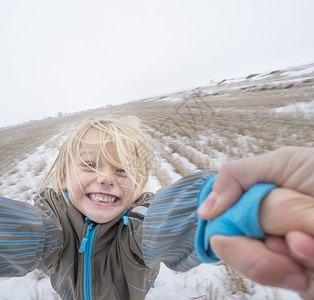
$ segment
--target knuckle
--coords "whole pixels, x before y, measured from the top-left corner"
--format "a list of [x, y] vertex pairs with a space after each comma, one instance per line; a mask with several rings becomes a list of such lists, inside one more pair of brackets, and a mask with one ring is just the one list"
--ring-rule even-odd
[[235, 161], [231, 161], [226, 163], [221, 167], [220, 172], [224, 174], [233, 174], [237, 168], [237, 162]]
[[296, 148], [297, 147], [291, 146], [283, 146], [285, 147], [281, 147], [275, 150], [274, 153], [278, 155], [278, 157], [289, 155], [294, 153]]
[[238, 164], [238, 162], [236, 161], [232, 161], [228, 162], [221, 167], [219, 171], [217, 181], [218, 181], [218, 185], [222, 185], [222, 188], [225, 188], [225, 184], [226, 186], [227, 182], [229, 187], [231, 182], [236, 182], [237, 175], [239, 171]]

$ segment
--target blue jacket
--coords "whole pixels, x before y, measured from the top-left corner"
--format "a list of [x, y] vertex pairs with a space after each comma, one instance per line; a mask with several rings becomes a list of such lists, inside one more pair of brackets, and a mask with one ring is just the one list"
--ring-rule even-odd
[[22, 276], [36, 268], [43, 270], [50, 278], [53, 287], [62, 299], [122, 299], [143, 299], [152, 285], [158, 273], [160, 262], [164, 263], [173, 270], [185, 271], [203, 262], [214, 262], [218, 260], [208, 244], [209, 236], [214, 233], [233, 234], [243, 234], [255, 237], [262, 237], [263, 233], [259, 227], [257, 217], [259, 202], [273, 186], [267, 185], [248, 192], [241, 199], [233, 208], [212, 222], [206, 222], [197, 217], [196, 208], [205, 198], [210, 191], [214, 180], [215, 171], [206, 171], [193, 174], [159, 191], [155, 197], [149, 193], [143, 194], [132, 209], [105, 224], [97, 224], [86, 218], [66, 199], [49, 188], [35, 200], [35, 205], [0, 198], [0, 276]]

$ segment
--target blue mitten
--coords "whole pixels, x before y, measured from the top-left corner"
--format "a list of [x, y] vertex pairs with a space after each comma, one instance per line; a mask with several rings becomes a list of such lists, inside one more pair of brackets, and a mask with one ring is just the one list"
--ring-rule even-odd
[[[210, 263], [219, 261], [219, 260], [210, 247], [209, 238], [215, 234], [220, 234], [232, 236], [246, 236], [259, 239], [265, 237], [265, 234], [259, 226], [258, 215], [259, 206], [261, 201], [272, 189], [276, 188], [276, 186], [272, 184], [259, 183], [250, 188], [247, 192], [243, 194], [239, 201], [234, 204], [234, 205], [221, 215], [211, 221], [202, 220], [199, 216], [195, 242], [200, 261], [203, 262]], [[206, 180], [206, 182], [202, 186], [198, 195], [198, 207], [202, 203], [209, 194], [211, 192], [216, 176], [213, 176]]]

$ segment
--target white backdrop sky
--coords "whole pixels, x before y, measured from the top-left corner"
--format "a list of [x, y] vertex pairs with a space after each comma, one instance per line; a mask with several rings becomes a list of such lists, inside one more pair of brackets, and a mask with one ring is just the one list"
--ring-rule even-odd
[[116, 104], [202, 86], [213, 80], [245, 76], [251, 73], [271, 71], [277, 69], [314, 62], [314, 1], [310, 0], [151, 0], [87, 0], [0, 0], [0, 94], [1, 104], [0, 127], [55, 115], [59, 112], [71, 112], [96, 108], [110, 104]]

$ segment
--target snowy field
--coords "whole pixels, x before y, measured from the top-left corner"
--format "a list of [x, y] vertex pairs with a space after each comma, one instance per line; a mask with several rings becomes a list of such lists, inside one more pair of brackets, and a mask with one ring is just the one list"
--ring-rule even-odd
[[[205, 86], [192, 91], [186, 91], [162, 97], [142, 100], [118, 106], [60, 118], [27, 124], [20, 126], [0, 129], [0, 135], [2, 142], [0, 160], [2, 167], [0, 171], [0, 195], [6, 197], [29, 202], [35, 193], [57, 154], [59, 148], [68, 133], [79, 120], [88, 115], [117, 114], [133, 114], [139, 116], [147, 127], [158, 152], [158, 162], [152, 173], [149, 183], [149, 190], [155, 192], [160, 188], [173, 182], [197, 170], [210, 168], [217, 169], [228, 160], [264, 153], [284, 145], [314, 146], [314, 64], [265, 74], [253, 74], [241, 79], [231, 79]], [[284, 290], [261, 286], [242, 277], [221, 263], [220, 265], [202, 265], [185, 273], [176, 273], [162, 266], [160, 274], [155, 283], [155, 287], [147, 295], [146, 300], [200, 299], [206, 300], [213, 299], [300, 299], [296, 293]], [[45, 299], [59, 299], [50, 286], [49, 279], [36, 271], [22, 278], [0, 278], [0, 299]]]

